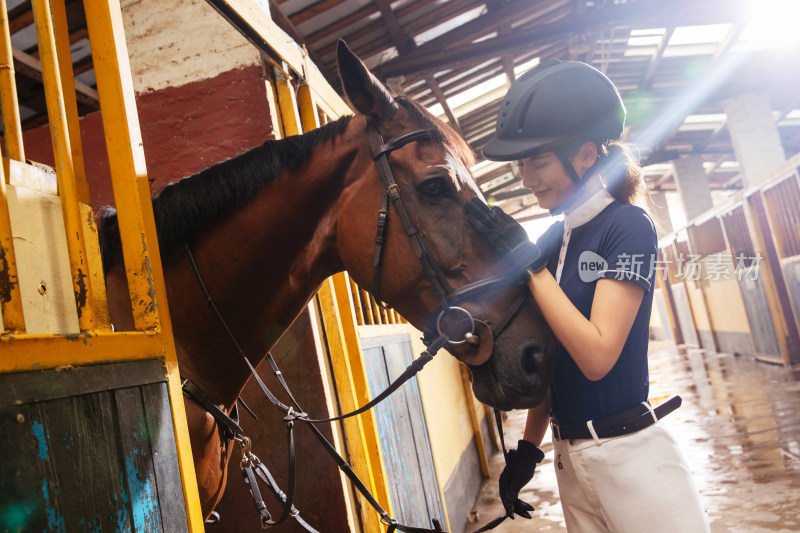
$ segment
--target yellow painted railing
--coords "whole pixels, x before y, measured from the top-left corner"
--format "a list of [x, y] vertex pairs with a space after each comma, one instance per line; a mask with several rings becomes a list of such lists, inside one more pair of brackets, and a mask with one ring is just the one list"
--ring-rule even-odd
[[3, 34], [0, 40], [0, 76], [0, 97], [3, 120], [5, 140], [9, 155], [13, 159], [20, 161], [25, 161], [22, 137], [22, 131], [17, 96], [14, 66], [6, 0], [0, 0], [0, 23]]
[[[155, 226], [119, 0], [86, 0], [84, 6], [116, 205], [135, 331], [113, 333], [108, 318], [104, 279], [85, 174], [65, 4], [64, 0], [31, 0], [42, 73], [68, 257], [79, 333], [33, 334], [26, 332], [9, 205], [8, 168], [32, 167], [26, 163], [15, 78], [6, 0], [0, 0], [0, 98], [8, 159], [0, 168], [0, 309], [4, 323], [0, 338], [0, 372], [19, 372], [124, 360], [161, 358], [165, 369], [189, 529], [194, 532], [204, 531], [178, 369]], [[51, 251], [41, 250], [44, 257]]]
[[79, 326], [82, 331], [91, 331], [95, 329], [95, 309], [85, 241], [81, 222], [77, 184], [72, 154], [71, 139], [67, 121], [67, 114], [61, 77], [62, 66], [57, 56], [54, 30], [50, 2], [46, 0], [33, 0], [32, 5], [42, 67], [42, 73], [54, 155], [59, 191], [62, 201], [62, 209], [71, 271], [78, 315]]
[[12, 231], [8, 206], [6, 179], [3, 165], [0, 165], [0, 312], [2, 316], [4, 329], [12, 333], [21, 333], [25, 332], [25, 327], [16, 261], [13, 242]]

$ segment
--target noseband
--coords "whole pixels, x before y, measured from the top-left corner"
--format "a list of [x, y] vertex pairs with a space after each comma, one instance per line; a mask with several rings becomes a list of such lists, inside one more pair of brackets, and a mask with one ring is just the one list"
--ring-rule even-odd
[[[385, 142], [372, 121], [368, 120], [367, 128], [373, 159], [377, 166], [383, 186], [381, 205], [379, 209], [373, 261], [373, 271], [372, 294], [381, 306], [380, 290], [382, 267], [382, 258], [389, 212], [389, 200], [393, 204], [403, 225], [415, 254], [420, 261], [424, 271], [435, 291], [440, 305], [425, 327], [423, 341], [426, 346], [430, 346], [434, 338], [443, 336], [441, 321], [448, 314], [463, 314], [470, 325], [470, 330], [466, 332], [461, 340], [447, 339], [448, 344], [479, 344], [480, 340], [475, 333], [475, 324], [476, 320], [468, 310], [458, 304], [473, 298], [482, 293], [508, 287], [518, 283], [518, 279], [506, 276], [490, 277], [471, 283], [456, 290], [452, 289], [441, 269], [421, 237], [419, 231], [410, 218], [404, 204], [399, 187], [394, 177], [388, 157], [393, 152], [412, 142], [431, 139], [435, 136], [433, 130], [421, 129], [412, 131]], [[506, 313], [491, 330], [493, 337], [497, 338], [520, 308], [527, 295], [525, 290], [512, 304]]]

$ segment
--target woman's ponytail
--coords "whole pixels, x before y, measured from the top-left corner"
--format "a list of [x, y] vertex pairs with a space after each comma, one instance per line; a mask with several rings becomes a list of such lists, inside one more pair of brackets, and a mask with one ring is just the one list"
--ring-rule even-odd
[[647, 205], [647, 190], [642, 168], [629, 145], [618, 141], [613, 141], [601, 147], [601, 158], [599, 172], [603, 178], [610, 194], [621, 203], [637, 205], [646, 209]]

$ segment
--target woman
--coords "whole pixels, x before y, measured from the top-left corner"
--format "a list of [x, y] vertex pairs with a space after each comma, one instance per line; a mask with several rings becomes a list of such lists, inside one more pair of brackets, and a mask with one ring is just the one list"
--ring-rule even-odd
[[556, 472], [567, 529], [578, 532], [708, 532], [708, 521], [687, 466], [673, 436], [657, 421], [681, 404], [677, 397], [655, 408], [647, 402], [649, 382], [647, 360], [649, 321], [652, 305], [657, 238], [653, 222], [643, 206], [647, 194], [640, 166], [620, 142], [626, 111], [615, 86], [600, 72], [584, 63], [547, 60], [515, 81], [501, 105], [496, 135], [483, 150], [488, 160], [519, 161], [523, 185], [533, 192], [541, 206], [565, 218], [551, 227], [534, 246], [521, 227], [498, 208], [489, 208], [477, 199], [468, 205], [470, 221], [514, 266], [527, 269], [529, 288], [562, 348], [547, 400], [529, 411], [525, 432], [516, 449], [510, 451], [506, 467], [500, 478], [500, 495], [507, 513], [525, 516], [531, 507], [518, 499], [519, 490], [531, 479], [536, 465], [544, 456], [538, 447], [550, 422], [552, 427]]

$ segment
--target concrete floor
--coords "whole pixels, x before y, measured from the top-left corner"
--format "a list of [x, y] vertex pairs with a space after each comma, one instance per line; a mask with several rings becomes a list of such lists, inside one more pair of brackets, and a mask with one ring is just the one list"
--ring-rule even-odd
[[[683, 406], [662, 420], [677, 436], [694, 476], [711, 521], [711, 532], [718, 533], [790, 532], [800, 531], [800, 373], [756, 361], [750, 357], [681, 348], [669, 343], [651, 341], [650, 355], [651, 402], [657, 404], [677, 393], [683, 398]], [[566, 531], [553, 466], [553, 449], [548, 431], [543, 448], [546, 454], [533, 479], [521, 493], [521, 498], [536, 507], [533, 520], [509, 519], [493, 531], [500, 533], [540, 531]], [[484, 482], [476, 507], [477, 520], [467, 527], [468, 532], [503, 513], [497, 494], [497, 480], [503, 467], [502, 453], [497, 452], [491, 460], [492, 477]], [[514, 445], [521, 436], [525, 421], [525, 411], [510, 412], [504, 426], [507, 443]]]

